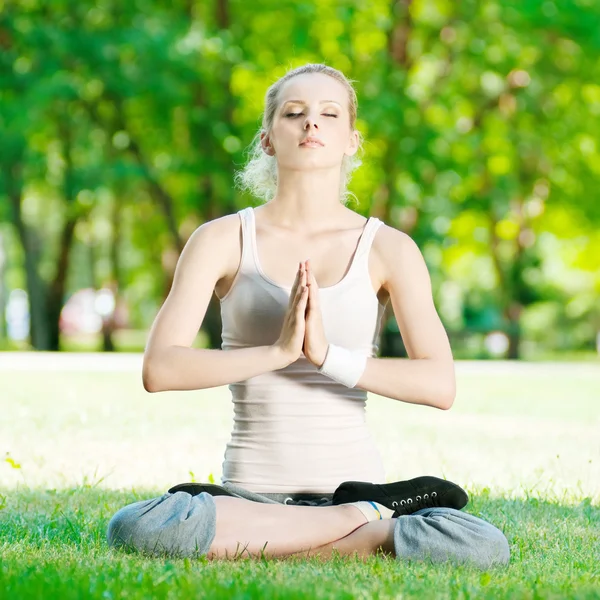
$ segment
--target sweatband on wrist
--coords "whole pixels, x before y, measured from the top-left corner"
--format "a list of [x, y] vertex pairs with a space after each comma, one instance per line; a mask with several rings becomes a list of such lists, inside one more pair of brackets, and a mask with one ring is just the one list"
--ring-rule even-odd
[[345, 385], [350, 388], [355, 387], [363, 373], [366, 367], [367, 355], [359, 352], [353, 351], [347, 349], [333, 344], [329, 344], [325, 360], [322, 366], [318, 368], [318, 372], [322, 373], [334, 380]]

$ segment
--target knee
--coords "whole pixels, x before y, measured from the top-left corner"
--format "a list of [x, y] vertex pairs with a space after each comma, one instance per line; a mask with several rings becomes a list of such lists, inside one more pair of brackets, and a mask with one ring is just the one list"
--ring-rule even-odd
[[502, 531], [490, 523], [467, 513], [461, 513], [459, 522], [463, 527], [463, 544], [459, 555], [462, 560], [483, 569], [509, 565], [510, 551], [507, 539]]
[[475, 550], [473, 559], [478, 563], [481, 568], [489, 568], [497, 566], [504, 566], [508, 565], [510, 558], [510, 550], [508, 541], [503, 532], [492, 525], [488, 523], [483, 541]]
[[395, 548], [398, 557], [409, 559], [428, 559], [435, 562], [469, 563], [482, 569], [508, 565], [510, 555], [508, 541], [500, 530], [486, 521], [464, 512], [447, 508], [437, 508], [422, 511], [420, 515], [398, 517], [394, 534]]
[[111, 519], [107, 528], [107, 539], [109, 546], [140, 552], [148, 552], [153, 553], [158, 538], [161, 532], [161, 514], [157, 509], [170, 494], [165, 494], [160, 497], [139, 501], [128, 505], [120, 509]]
[[193, 497], [186, 492], [177, 492], [173, 494], [167, 493], [160, 497], [131, 504], [121, 509], [113, 516], [108, 525], [107, 538], [109, 546], [123, 548], [154, 556], [159, 555], [187, 556], [206, 553], [215, 534], [216, 520], [216, 510], [212, 497], [205, 493]]
[[503, 532], [489, 522], [463, 512], [461, 516], [466, 520], [462, 523], [464, 527], [464, 538], [465, 544], [463, 547], [464, 560], [482, 569], [486, 569], [508, 565], [510, 557], [510, 551], [508, 541]]
[[124, 548], [140, 551], [143, 545], [139, 537], [139, 518], [140, 520], [139, 508], [140, 502], [136, 502], [122, 508], [115, 513], [109, 522], [107, 529], [107, 541], [109, 546], [115, 548]]

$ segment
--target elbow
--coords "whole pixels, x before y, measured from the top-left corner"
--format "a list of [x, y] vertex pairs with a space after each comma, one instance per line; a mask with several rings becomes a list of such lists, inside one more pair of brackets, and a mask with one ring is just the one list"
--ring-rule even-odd
[[157, 386], [155, 382], [146, 377], [142, 377], [142, 380], [143, 386], [146, 392], [153, 393], [160, 391], [162, 390]]
[[453, 405], [454, 401], [454, 397], [450, 397], [446, 398], [443, 398], [441, 402], [438, 402], [437, 407], [441, 410], [449, 410]]
[[449, 410], [453, 405], [455, 400], [456, 394], [456, 385], [454, 377], [450, 382], [441, 389], [439, 389], [435, 399], [435, 407], [441, 410]]
[[166, 390], [161, 384], [161, 380], [158, 374], [158, 371], [155, 364], [151, 364], [149, 360], [145, 356], [142, 371], [142, 381], [145, 391], [152, 393]]
[[157, 392], [161, 390], [155, 378], [150, 374], [144, 371], [142, 375], [142, 380], [143, 386], [146, 392], [153, 393]]
[[437, 393], [434, 406], [442, 410], [448, 410], [453, 406], [456, 396], [456, 379], [453, 362], [451, 364], [451, 368], [443, 368], [444, 375], [438, 379]]
[[439, 398], [437, 405], [438, 408], [442, 410], [449, 410], [453, 405], [455, 400], [456, 394], [456, 389], [454, 385], [450, 389], [445, 391]]

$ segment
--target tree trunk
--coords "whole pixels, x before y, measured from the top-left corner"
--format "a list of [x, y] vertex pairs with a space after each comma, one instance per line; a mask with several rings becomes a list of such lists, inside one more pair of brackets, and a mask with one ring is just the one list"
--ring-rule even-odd
[[63, 306], [66, 289], [66, 283], [70, 260], [70, 252], [74, 236], [75, 227], [79, 219], [80, 215], [75, 206], [75, 198], [76, 194], [72, 153], [73, 134], [72, 125], [69, 121], [66, 111], [58, 117], [58, 127], [63, 147], [65, 166], [63, 184], [63, 191], [66, 207], [65, 222], [61, 231], [56, 271], [53, 279], [48, 287], [48, 292], [46, 310], [49, 333], [49, 349], [53, 351], [60, 351], [60, 314]]
[[59, 252], [55, 276], [50, 284], [48, 291], [46, 310], [49, 336], [48, 349], [57, 352], [60, 348], [60, 331], [59, 327], [60, 315], [63, 306], [66, 286], [66, 281], [69, 265], [70, 251], [74, 235], [75, 226], [78, 218], [68, 217], [63, 227], [60, 238]]
[[117, 311], [119, 304], [122, 279], [119, 245], [121, 234], [121, 203], [119, 197], [114, 198], [111, 214], [112, 236], [109, 257], [111, 268], [111, 288], [113, 292], [114, 300], [114, 310], [103, 322], [102, 332], [103, 338], [103, 351], [108, 352], [116, 351], [113, 335], [116, 328], [116, 321]]
[[[96, 268], [97, 262], [96, 242], [90, 232], [87, 241], [91, 286], [97, 293], [101, 288], [105, 287], [103, 283], [98, 277]], [[112, 337], [114, 320], [114, 311], [108, 315], [101, 314], [102, 324], [101, 328], [102, 342], [102, 351], [107, 352], [113, 352], [115, 348]]]
[[507, 358], [510, 360], [516, 360], [520, 358], [520, 345], [522, 332], [521, 327], [520, 316], [523, 308], [520, 304], [515, 302], [505, 311], [505, 317], [509, 324], [508, 334], [509, 344], [507, 354]]
[[13, 223], [16, 229], [23, 250], [30, 317], [30, 338], [32, 347], [37, 350], [50, 350], [50, 335], [47, 317], [46, 302], [46, 284], [40, 276], [38, 270], [40, 248], [39, 239], [35, 231], [29, 228], [24, 222], [22, 216], [22, 189], [20, 173], [21, 165], [17, 164], [5, 169], [5, 175], [7, 184], [8, 194], [12, 209]]

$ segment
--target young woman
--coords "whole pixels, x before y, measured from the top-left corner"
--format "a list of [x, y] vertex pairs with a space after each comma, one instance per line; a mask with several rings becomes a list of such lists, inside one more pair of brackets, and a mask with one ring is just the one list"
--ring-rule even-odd
[[[152, 327], [144, 358], [143, 379], [147, 391], [203, 389], [229, 384], [235, 406], [234, 426], [223, 464], [223, 486], [179, 485], [160, 497], [130, 504], [116, 513], [108, 525], [109, 544], [126, 545], [145, 552], [225, 558], [243, 553], [276, 557], [311, 553], [327, 557], [334, 551], [365, 556], [380, 551], [405, 559], [470, 561], [484, 568], [508, 562], [509, 551], [506, 537], [491, 524], [459, 510], [467, 503], [466, 494], [452, 483], [428, 477], [386, 485], [382, 463], [365, 423], [366, 391], [402, 401], [449, 410], [455, 397], [455, 376], [450, 344], [433, 302], [429, 274], [420, 251], [409, 236], [372, 217], [367, 219], [346, 207], [347, 185], [362, 140], [355, 126], [357, 103], [354, 88], [342, 73], [325, 65], [309, 64], [289, 72], [268, 89], [262, 128], [255, 140], [254, 155], [237, 180], [267, 202], [203, 224], [191, 236], [179, 260], [172, 288]], [[382, 315], [390, 300], [410, 359], [375, 358]], [[191, 348], [213, 291], [221, 301], [223, 350]]]

